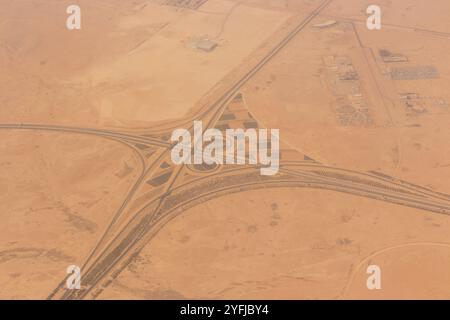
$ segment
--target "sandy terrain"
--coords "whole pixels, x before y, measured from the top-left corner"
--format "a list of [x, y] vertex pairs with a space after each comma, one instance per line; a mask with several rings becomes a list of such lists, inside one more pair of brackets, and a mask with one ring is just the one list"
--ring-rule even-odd
[[[368, 31], [362, 23], [355, 23], [355, 27], [364, 44], [361, 49], [352, 26], [346, 19], [365, 20], [362, 12], [341, 13], [332, 5], [317, 22], [336, 16], [344, 17], [336, 27], [323, 30], [310, 28], [297, 38], [246, 86], [246, 99], [250, 109], [266, 127], [283, 127], [285, 141], [321, 161], [335, 166], [379, 171], [448, 192], [450, 184], [440, 177], [450, 175], [449, 159], [450, 147], [448, 142], [450, 114], [449, 103], [450, 66], [446, 60], [441, 58], [441, 50], [450, 50], [450, 43], [441, 37], [422, 32], [386, 27], [389, 32], [380, 34]], [[324, 66], [323, 58], [332, 55], [349, 56], [361, 77], [362, 95], [367, 96], [368, 106], [374, 122], [370, 125], [352, 126], [341, 126], [336, 119], [336, 113], [333, 107], [335, 97], [330, 87], [328, 71]], [[377, 53], [381, 48], [406, 55], [410, 60], [409, 65], [434, 65], [440, 70], [440, 79], [404, 81], [393, 81], [384, 77], [381, 73], [386, 66]], [[430, 111], [423, 115], [407, 116], [405, 108], [400, 100], [399, 93], [416, 92], [425, 97], [430, 97]], [[441, 31], [450, 30], [450, 25], [441, 19], [441, 25], [436, 25], [436, 19], [430, 19], [428, 26], [424, 17], [417, 27]], [[439, 9], [431, 7], [424, 11], [422, 7], [410, 5], [408, 12], [417, 15], [420, 11], [422, 18], [427, 12], [431, 16], [438, 15]], [[393, 7], [385, 19], [393, 24], [401, 13], [402, 7]], [[434, 99], [445, 101], [447, 107], [441, 109], [433, 104]], [[342, 12], [347, 6], [340, 5]], [[374, 53], [376, 61], [372, 58]]]
[[1, 180], [0, 188], [1, 192], [0, 211], [2, 220], [0, 242], [0, 298], [46, 298], [49, 292], [64, 278], [66, 268], [72, 264], [81, 265], [109, 221], [109, 217], [117, 208], [140, 171], [139, 164], [133, 151], [123, 146], [100, 138], [86, 137], [82, 135], [50, 133], [33, 133], [22, 131], [0, 131], [2, 139], [0, 170]]
[[[450, 299], [450, 64], [445, 53], [450, 51], [450, 2], [435, 0], [432, 6], [421, 0], [378, 0], [383, 13], [381, 31], [369, 31], [366, 26], [368, 0], [206, 0], [197, 7], [193, 1], [141, 0], [79, 0], [83, 29], [69, 31], [65, 26], [69, 0], [3, 0], [0, 5], [0, 211], [0, 299], [416, 299]], [[189, 128], [196, 119], [211, 128], [280, 128], [282, 155], [279, 174], [262, 178], [257, 166], [176, 166], [171, 159], [169, 138], [175, 128]], [[69, 264], [82, 267], [82, 289], [69, 291], [65, 284]], [[378, 265], [382, 271], [381, 290], [369, 290], [366, 285], [368, 265]]]
[[[269, 299], [274, 298], [289, 299], [384, 298], [450, 298], [448, 279], [448, 263], [450, 247], [445, 245], [450, 224], [446, 216], [438, 216], [411, 209], [397, 209], [393, 215], [392, 206], [370, 200], [335, 193], [319, 191], [279, 189], [268, 191], [252, 191], [243, 194], [247, 201], [242, 201], [240, 196], [227, 196], [187, 211], [161, 231], [143, 251], [137, 259], [107, 290], [103, 298], [163, 299], [174, 298], [201, 299]], [[370, 294], [365, 286], [366, 276], [364, 267], [369, 261], [390, 270], [385, 279], [387, 287], [377, 295]], [[427, 262], [417, 266], [417, 259], [422, 259], [422, 253], [427, 257]], [[417, 278], [419, 282], [407, 280]], [[395, 229], [386, 227], [396, 225]], [[429, 277], [429, 282], [422, 277]]]

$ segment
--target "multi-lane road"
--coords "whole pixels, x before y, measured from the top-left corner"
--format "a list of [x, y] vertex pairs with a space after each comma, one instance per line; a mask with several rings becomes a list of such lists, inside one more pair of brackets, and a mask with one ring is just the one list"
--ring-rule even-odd
[[365, 173], [326, 166], [295, 152], [290, 152], [295, 156], [282, 159], [279, 173], [274, 176], [261, 176], [259, 166], [222, 166], [195, 170], [187, 166], [172, 166], [170, 158], [171, 144], [166, 137], [181, 123], [188, 125], [193, 120], [203, 120], [204, 130], [215, 127], [229, 104], [243, 86], [333, 1], [323, 0], [318, 7], [292, 27], [286, 30], [284, 36], [270, 47], [262, 57], [252, 65], [247, 65], [237, 79], [225, 82], [216, 99], [198, 113], [176, 121], [178, 125], [171, 127], [166, 125], [163, 134], [140, 133], [120, 132], [108, 130], [45, 125], [23, 124], [0, 124], [0, 129], [50, 131], [93, 135], [123, 143], [134, 150], [141, 160], [142, 170], [139, 177], [118, 209], [112, 216], [109, 224], [82, 266], [82, 288], [78, 290], [70, 290], [65, 287], [65, 278], [49, 295], [48, 299], [76, 299], [95, 298], [111, 283], [163, 226], [179, 214], [198, 204], [223, 195], [254, 189], [283, 187], [323, 189], [355, 195], [442, 214], [450, 214], [450, 196], [402, 181], [374, 172]]

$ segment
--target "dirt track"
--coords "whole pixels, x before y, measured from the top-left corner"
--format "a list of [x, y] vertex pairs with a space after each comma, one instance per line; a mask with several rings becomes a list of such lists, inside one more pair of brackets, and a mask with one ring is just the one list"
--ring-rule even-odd
[[[236, 1], [208, 0], [198, 7], [186, 8], [144, 0], [131, 2], [81, 1], [83, 29], [69, 32], [64, 27], [64, 2], [43, 2], [35, 9], [30, 1], [0, 5], [3, 27], [0, 32], [2, 66], [0, 104], [0, 134], [4, 136], [0, 158], [0, 174], [8, 178], [1, 182], [5, 230], [0, 247], [1, 298], [105, 299], [114, 298], [290, 298], [449, 298], [449, 282], [437, 280], [437, 274], [447, 277], [450, 194], [449, 178], [450, 65], [441, 56], [442, 48], [450, 45], [450, 24], [439, 17], [450, 5], [440, 0], [431, 8], [421, 6], [419, 1], [383, 2], [383, 30], [375, 32], [365, 29], [365, 1]], [[281, 173], [271, 178], [260, 177], [258, 166], [199, 168], [171, 165], [169, 136], [178, 127], [190, 128], [193, 120], [202, 120], [207, 128], [231, 127], [251, 122], [261, 128], [280, 128], [282, 139]], [[365, 289], [365, 269], [369, 263], [381, 265], [386, 283], [380, 292]], [[71, 264], [82, 266], [82, 290], [65, 289], [66, 267]], [[195, 45], [204, 38], [218, 43], [211, 53], [196, 49]], [[420, 11], [422, 20], [415, 24], [409, 17]], [[60, 17], [54, 20], [44, 19], [45, 13]], [[441, 272], [430, 272], [432, 266]]]

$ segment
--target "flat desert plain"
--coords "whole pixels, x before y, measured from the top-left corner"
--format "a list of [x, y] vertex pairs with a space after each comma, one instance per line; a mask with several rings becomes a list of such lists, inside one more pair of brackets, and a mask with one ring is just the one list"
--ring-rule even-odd
[[[450, 299], [450, 62], [447, 54], [450, 50], [450, 1], [442, 0], [311, 0], [4, 0], [0, 2], [0, 255], [0, 299]], [[278, 129], [280, 134], [280, 169], [272, 176], [261, 175], [259, 164], [250, 163], [249, 150], [245, 150], [246, 164], [174, 164], [172, 133], [181, 127], [191, 131], [194, 121], [201, 121], [206, 129]], [[368, 25], [377, 21], [367, 9], [374, 4], [381, 10], [380, 28], [372, 29]], [[77, 20], [80, 28], [69, 28]], [[66, 10], [76, 3], [77, 11]]]

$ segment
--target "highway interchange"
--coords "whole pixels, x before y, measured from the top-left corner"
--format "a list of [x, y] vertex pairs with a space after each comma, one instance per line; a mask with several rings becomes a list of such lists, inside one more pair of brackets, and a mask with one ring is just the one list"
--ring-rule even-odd
[[202, 120], [205, 128], [215, 128], [230, 103], [239, 93], [241, 88], [318, 15], [333, 1], [325, 0], [307, 16], [302, 18], [294, 28], [287, 30], [284, 37], [270, 48], [262, 58], [252, 65], [247, 65], [240, 73], [236, 73], [238, 78], [224, 83], [213, 102], [206, 106], [196, 114], [159, 127], [126, 132], [108, 130], [37, 124], [0, 124], [0, 129], [7, 130], [47, 131], [76, 134], [93, 135], [119, 142], [132, 149], [140, 160], [141, 172], [122, 204], [112, 216], [110, 222], [82, 266], [82, 288], [78, 290], [68, 290], [65, 285], [65, 279], [49, 294], [48, 299], [88, 299], [98, 297], [102, 292], [139, 253], [148, 244], [158, 231], [174, 218], [188, 209], [211, 199], [234, 193], [263, 188], [279, 188], [286, 187], [322, 189], [345, 193], [446, 215], [450, 214], [450, 196], [375, 172], [359, 172], [326, 166], [294, 150], [281, 150], [283, 156], [281, 160], [279, 173], [274, 176], [261, 176], [258, 165], [222, 166], [195, 168], [184, 165], [176, 166], [171, 164], [170, 153], [172, 144], [168, 139], [172, 130], [192, 123], [192, 119]]

